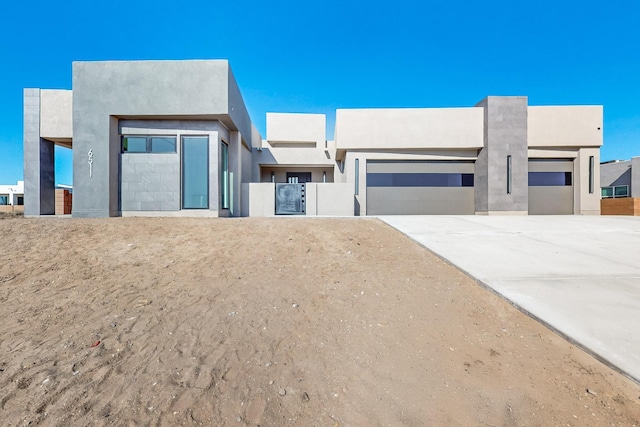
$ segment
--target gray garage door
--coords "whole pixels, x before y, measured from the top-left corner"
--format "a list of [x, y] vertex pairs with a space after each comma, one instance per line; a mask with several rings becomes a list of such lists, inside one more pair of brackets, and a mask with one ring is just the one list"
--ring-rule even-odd
[[366, 207], [368, 215], [417, 215], [440, 214], [474, 214], [474, 162], [452, 161], [367, 161]]
[[560, 159], [546, 160], [529, 160], [529, 168], [528, 177], [529, 183], [528, 192], [529, 202], [528, 206], [530, 215], [546, 215], [573, 214], [574, 195], [573, 180], [573, 160]]

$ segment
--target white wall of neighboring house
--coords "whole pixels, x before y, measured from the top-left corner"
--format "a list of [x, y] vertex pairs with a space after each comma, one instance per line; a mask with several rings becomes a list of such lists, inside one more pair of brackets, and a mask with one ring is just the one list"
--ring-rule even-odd
[[[0, 185], [0, 205], [19, 205], [23, 204], [24, 190], [24, 181], [19, 181], [14, 185]], [[22, 200], [22, 204], [18, 202]], [[19, 200], [20, 196], [21, 200]]]

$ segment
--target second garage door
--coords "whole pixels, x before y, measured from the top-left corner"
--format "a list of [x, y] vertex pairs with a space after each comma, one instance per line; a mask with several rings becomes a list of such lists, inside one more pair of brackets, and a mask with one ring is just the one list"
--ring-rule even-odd
[[441, 214], [474, 214], [474, 173], [475, 165], [473, 161], [372, 161], [367, 161], [366, 200], [367, 215], [418, 215]]
[[573, 214], [574, 197], [573, 178], [573, 160], [557, 159], [544, 159], [536, 160], [530, 159], [528, 165], [529, 165], [528, 182], [529, 215], [556, 215]]

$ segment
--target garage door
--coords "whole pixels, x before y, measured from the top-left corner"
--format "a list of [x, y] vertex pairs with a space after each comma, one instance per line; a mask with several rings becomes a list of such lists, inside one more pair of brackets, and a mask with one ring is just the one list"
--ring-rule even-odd
[[546, 160], [529, 160], [529, 167], [528, 178], [529, 182], [528, 193], [529, 200], [528, 207], [530, 215], [548, 215], [573, 214], [574, 197], [573, 180], [573, 160], [558, 159], [556, 160]]
[[434, 161], [367, 161], [366, 196], [367, 215], [417, 215], [440, 214], [474, 214], [474, 162]]

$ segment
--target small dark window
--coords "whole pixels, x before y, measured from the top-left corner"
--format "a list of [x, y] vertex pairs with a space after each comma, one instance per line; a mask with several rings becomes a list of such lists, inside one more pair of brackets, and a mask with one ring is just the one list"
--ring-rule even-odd
[[528, 186], [572, 186], [572, 172], [528, 172]]
[[590, 156], [589, 159], [589, 193], [592, 194], [594, 193], [594, 165], [595, 159], [594, 161], [594, 156]]
[[24, 205], [24, 196], [17, 196], [17, 205]]
[[512, 157], [511, 155], [507, 155], [507, 194], [511, 194], [512, 192]]
[[464, 174], [461, 174], [462, 181], [461, 184], [462, 187], [473, 187], [474, 185], [474, 174], [468, 173]]

